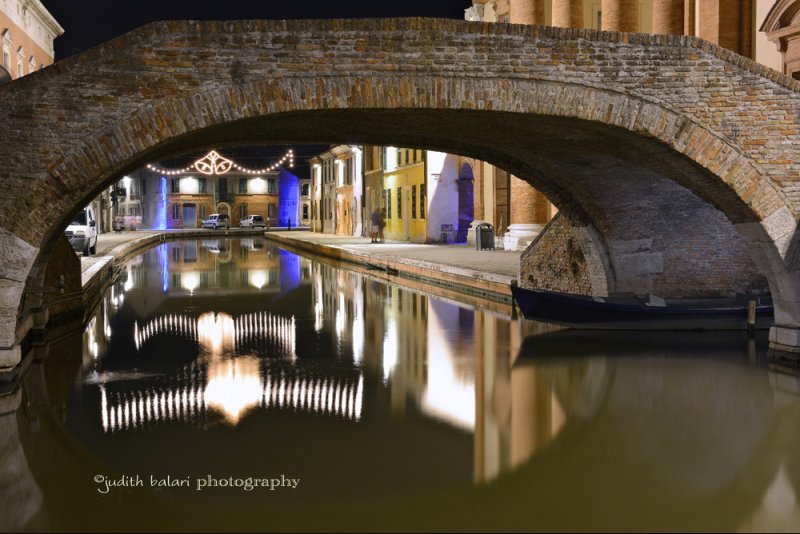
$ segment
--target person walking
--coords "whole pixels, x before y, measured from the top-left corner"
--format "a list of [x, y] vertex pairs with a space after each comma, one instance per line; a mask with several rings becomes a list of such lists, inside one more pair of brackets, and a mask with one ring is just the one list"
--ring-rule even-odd
[[384, 234], [384, 227], [385, 225], [384, 212], [382, 208], [379, 212], [378, 229], [378, 242], [385, 243]]
[[370, 218], [370, 231], [371, 243], [376, 243], [378, 235], [380, 220], [380, 214], [377, 207], [373, 211]]

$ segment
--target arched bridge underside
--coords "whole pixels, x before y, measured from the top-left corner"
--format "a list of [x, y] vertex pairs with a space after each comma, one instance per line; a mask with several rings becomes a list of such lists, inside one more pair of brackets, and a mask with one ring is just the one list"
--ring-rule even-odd
[[[561, 214], [523, 258], [522, 284], [558, 286], [557, 274], [581, 267], [587, 274], [574, 283], [595, 294], [652, 292], [662, 296], [712, 296], [734, 291], [771, 290], [777, 306], [773, 345], [789, 349], [800, 346], [800, 295], [797, 220], [800, 203], [800, 91], [799, 83], [699, 39], [426, 19], [381, 20], [162, 22], [149, 25], [0, 88], [0, 107], [5, 111], [0, 130], [0, 184], [0, 296], [0, 366], [16, 365], [26, 322], [21, 320], [37, 303], [25, 290], [40, 284], [49, 251], [71, 215], [110, 182], [145, 163], [190, 149], [246, 143], [356, 142], [431, 148], [482, 158], [526, 180], [549, 197]], [[536, 254], [537, 248], [565, 254]]]

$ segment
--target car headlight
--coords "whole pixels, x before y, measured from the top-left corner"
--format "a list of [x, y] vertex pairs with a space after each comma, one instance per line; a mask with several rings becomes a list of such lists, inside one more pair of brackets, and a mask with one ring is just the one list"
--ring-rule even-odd
[[73, 235], [77, 237], [81, 237], [85, 236], [85, 231], [83, 230], [76, 230]]

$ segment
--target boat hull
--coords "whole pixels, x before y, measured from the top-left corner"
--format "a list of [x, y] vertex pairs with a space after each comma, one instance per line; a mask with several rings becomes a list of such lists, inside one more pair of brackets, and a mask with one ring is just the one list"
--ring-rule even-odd
[[[651, 306], [610, 302], [606, 299], [596, 300], [590, 297], [545, 291], [525, 289], [512, 285], [512, 294], [524, 316], [528, 319], [558, 324], [575, 328], [606, 330], [742, 330], [748, 328], [747, 321], [748, 311], [747, 306], [709, 307]], [[773, 322], [773, 306], [757, 306], [756, 311], [756, 328], [768, 328]]]

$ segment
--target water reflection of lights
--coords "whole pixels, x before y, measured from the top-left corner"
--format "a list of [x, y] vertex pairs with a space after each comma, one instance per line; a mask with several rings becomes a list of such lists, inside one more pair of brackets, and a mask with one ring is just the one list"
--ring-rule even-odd
[[212, 352], [219, 351], [227, 342], [235, 352], [250, 340], [266, 340], [280, 346], [284, 352], [294, 358], [296, 343], [296, 323], [294, 317], [288, 318], [271, 314], [267, 312], [258, 312], [242, 316], [234, 319], [226, 314], [209, 313], [196, 318], [175, 314], [156, 317], [144, 325], [134, 322], [134, 344], [139, 351], [148, 341], [160, 334], [179, 335], [203, 344]]
[[200, 316], [197, 321], [198, 341], [203, 348], [212, 354], [221, 354], [224, 348], [232, 348], [235, 335], [234, 328], [234, 321], [232, 317], [226, 314], [217, 314], [210, 312]]
[[397, 324], [393, 318], [388, 321], [383, 344], [383, 366], [384, 380], [388, 380], [398, 360], [399, 346]]
[[204, 399], [208, 406], [222, 413], [228, 422], [235, 425], [243, 414], [259, 404], [263, 394], [263, 388], [259, 374], [258, 359], [251, 357], [243, 357], [209, 364], [208, 373], [208, 382], [204, 391]]
[[182, 273], [181, 278], [181, 286], [185, 289], [192, 293], [200, 284], [200, 277], [199, 273], [192, 271], [188, 272]]
[[100, 385], [101, 423], [105, 433], [126, 430], [135, 430], [166, 421], [194, 422], [207, 418], [209, 409], [220, 412], [228, 422], [235, 424], [249, 411], [258, 408], [265, 410], [291, 409], [297, 411], [337, 417], [354, 421], [360, 421], [363, 405], [363, 375], [359, 373], [356, 377], [327, 377], [311, 376], [301, 373], [265, 372], [263, 378], [259, 373], [256, 358], [240, 358], [235, 361], [225, 361], [213, 372], [209, 366], [207, 383], [202, 385], [202, 376], [191, 378], [174, 387], [156, 388], [119, 392], [109, 392], [104, 384]]
[[254, 287], [258, 289], [262, 289], [267, 283], [267, 272], [263, 270], [251, 270], [248, 275], [249, 284]]

